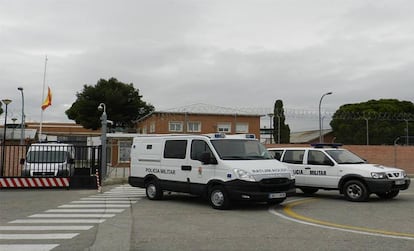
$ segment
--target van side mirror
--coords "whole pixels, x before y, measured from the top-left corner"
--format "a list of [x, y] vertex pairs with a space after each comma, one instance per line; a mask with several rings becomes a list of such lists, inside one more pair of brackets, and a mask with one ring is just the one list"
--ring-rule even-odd
[[200, 161], [204, 164], [217, 164], [217, 161], [213, 156], [212, 157], [210, 152], [203, 152], [200, 157]]
[[26, 159], [22, 158], [20, 160], [20, 165], [24, 165], [25, 164], [25, 160]]

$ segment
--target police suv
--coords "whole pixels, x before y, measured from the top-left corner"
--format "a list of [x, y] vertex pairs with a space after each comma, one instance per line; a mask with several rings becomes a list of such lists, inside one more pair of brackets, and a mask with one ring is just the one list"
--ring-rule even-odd
[[279, 160], [284, 163], [292, 170], [296, 177], [296, 187], [300, 188], [305, 194], [312, 194], [316, 192], [320, 189], [329, 190], [337, 190], [344, 195], [347, 200], [356, 202], [365, 201], [369, 199], [370, 194], [376, 194], [379, 198], [390, 199], [396, 197], [400, 190], [404, 190], [408, 188], [410, 184], [410, 180], [407, 176], [404, 170], [374, 164], [370, 164], [348, 150], [339, 148], [342, 144], [315, 144], [314, 147], [276, 148], [267, 149], [273, 154], [275, 159]]
[[146, 189], [146, 195], [151, 200], [162, 199], [164, 191], [182, 192], [207, 197], [212, 207], [216, 209], [228, 209], [233, 201], [258, 201], [272, 203], [281, 203], [289, 193], [294, 193], [294, 175], [286, 166], [279, 162], [275, 161], [265, 147], [256, 140], [252, 134], [240, 135], [233, 135], [215, 134], [213, 135], [177, 135], [139, 136], [134, 138], [131, 150], [131, 172], [128, 180], [130, 185]]

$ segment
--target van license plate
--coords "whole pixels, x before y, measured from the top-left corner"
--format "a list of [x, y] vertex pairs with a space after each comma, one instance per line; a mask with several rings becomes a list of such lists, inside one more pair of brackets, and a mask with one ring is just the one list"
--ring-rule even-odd
[[270, 194], [269, 195], [269, 199], [281, 198], [285, 198], [286, 197], [286, 193], [272, 193]]
[[405, 184], [405, 180], [396, 180], [395, 183], [396, 185], [400, 185]]

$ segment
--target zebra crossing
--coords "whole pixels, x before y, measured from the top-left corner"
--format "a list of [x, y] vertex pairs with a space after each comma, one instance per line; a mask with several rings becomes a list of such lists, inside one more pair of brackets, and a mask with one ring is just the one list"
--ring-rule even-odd
[[51, 250], [59, 246], [59, 240], [61, 241], [74, 238], [82, 233], [82, 231], [87, 231], [124, 211], [145, 196], [145, 190], [127, 185], [121, 185], [106, 192], [79, 199], [57, 207], [53, 209], [48, 209], [43, 212], [30, 215], [23, 219], [18, 219], [8, 222], [7, 225], [0, 226], [0, 250], [3, 251], [21, 251], [46, 251]]

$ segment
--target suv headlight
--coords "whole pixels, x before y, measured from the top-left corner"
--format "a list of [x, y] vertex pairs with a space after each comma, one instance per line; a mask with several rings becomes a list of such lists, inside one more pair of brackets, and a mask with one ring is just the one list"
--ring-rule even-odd
[[253, 176], [249, 173], [243, 170], [239, 169], [234, 169], [234, 171], [237, 177], [241, 180], [254, 182], [256, 181]]
[[402, 171], [402, 175], [404, 178], [408, 176], [407, 175], [405, 171]]
[[372, 178], [377, 179], [387, 179], [387, 177], [386, 173], [382, 172], [372, 172], [371, 174]]

